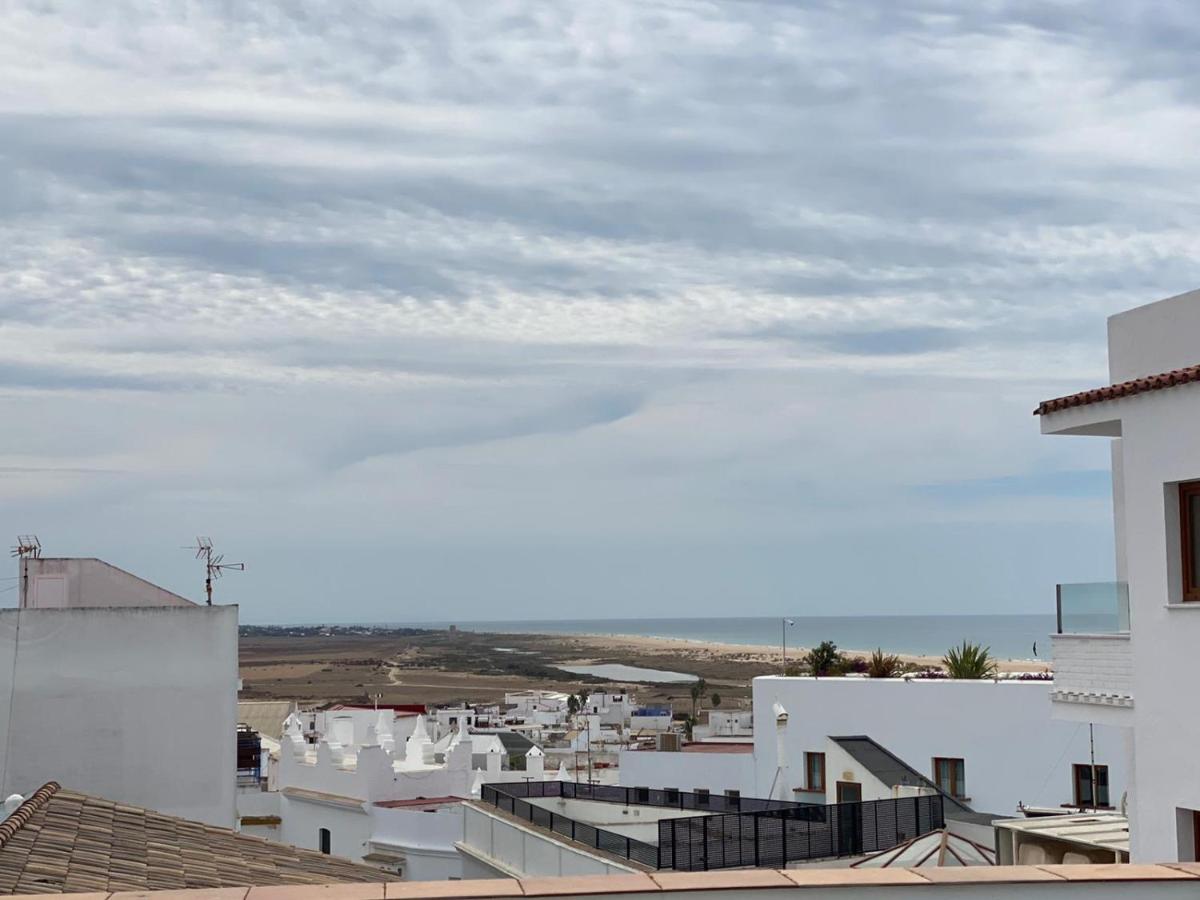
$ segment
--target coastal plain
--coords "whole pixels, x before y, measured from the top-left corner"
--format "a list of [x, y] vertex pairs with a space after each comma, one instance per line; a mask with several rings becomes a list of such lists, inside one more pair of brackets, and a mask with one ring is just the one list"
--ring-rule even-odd
[[[568, 673], [558, 666], [617, 665], [700, 676], [706, 681], [704, 707], [710, 706], [713, 692], [719, 694], [723, 707], [734, 708], [749, 704], [751, 678], [782, 672], [782, 648], [638, 636], [486, 633], [463, 631], [340, 627], [335, 629], [243, 628], [239, 653], [242, 699], [291, 699], [307, 705], [329, 702], [399, 704], [487, 703], [502, 700], [505, 692], [537, 688], [575, 693], [602, 688], [630, 689], [646, 704], [669, 703], [679, 712], [691, 707], [690, 683], [614, 679]], [[1000, 660], [1000, 671], [1045, 671], [1045, 664], [1021, 660]], [[902, 661], [923, 667], [938, 667], [940, 658], [900, 654]], [[788, 662], [795, 662], [807, 651], [804, 647], [788, 648]], [[867, 657], [870, 651], [846, 651], [847, 656]]]

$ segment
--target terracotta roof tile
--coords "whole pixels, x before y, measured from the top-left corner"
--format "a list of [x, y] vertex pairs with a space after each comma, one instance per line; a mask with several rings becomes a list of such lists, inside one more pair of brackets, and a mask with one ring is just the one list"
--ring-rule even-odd
[[1195, 365], [1159, 374], [1147, 376], [1042, 402], [1033, 413], [1036, 415], [1042, 415], [1067, 409], [1200, 381], [1200, 364]]
[[381, 897], [389, 873], [346, 860], [269, 841], [223, 828], [177, 818], [63, 789], [53, 781], [37, 791], [0, 825], [0, 894], [33, 894], [91, 892], [135, 892], [290, 885], [317, 885], [349, 882], [375, 886], [358, 896]]

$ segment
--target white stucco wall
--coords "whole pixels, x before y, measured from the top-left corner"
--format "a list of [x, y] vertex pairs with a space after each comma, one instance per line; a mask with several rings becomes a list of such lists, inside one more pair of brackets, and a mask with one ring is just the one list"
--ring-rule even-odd
[[279, 837], [282, 842], [310, 850], [320, 850], [319, 832], [322, 827], [330, 831], [330, 854], [359, 862], [367, 851], [367, 843], [371, 836], [372, 821], [365, 803], [348, 800], [322, 800], [294, 796], [285, 790], [281, 793], [280, 804], [282, 822]]
[[1123, 495], [1126, 576], [1130, 590], [1134, 747], [1136, 782], [1131, 813], [1131, 856], [1135, 860], [1192, 858], [1192, 848], [1177, 841], [1176, 808], [1200, 810], [1200, 760], [1194, 750], [1200, 740], [1200, 704], [1190, 686], [1195, 677], [1195, 652], [1200, 643], [1200, 604], [1174, 605], [1179, 598], [1179, 543], [1175, 482], [1200, 479], [1200, 385], [1190, 385], [1115, 402], [1122, 419]]
[[0, 610], [0, 792], [28, 794], [53, 779], [70, 788], [179, 816], [229, 827], [235, 824], [237, 649], [238, 609], [234, 606], [161, 607]]
[[403, 881], [436, 881], [463, 877], [462, 857], [456, 848], [464, 834], [464, 815], [462, 803], [436, 805], [429, 808], [388, 808], [375, 806], [370, 809], [372, 828], [370, 841], [372, 849], [384, 849], [404, 856]]
[[623, 749], [619, 753], [618, 783], [623, 786], [634, 787], [641, 786], [655, 788], [672, 787], [687, 791], [704, 788], [717, 795], [728, 790], [738, 790], [745, 796], [756, 796], [756, 773], [754, 755], [750, 753], [666, 752]]
[[[1176, 483], [1200, 479], [1200, 386], [1193, 383], [1041, 416], [1041, 429], [1048, 433], [1069, 433], [1077, 422], [1109, 423], [1103, 428], [1074, 428], [1075, 433], [1099, 433], [1112, 436], [1114, 530], [1117, 543], [1117, 578], [1129, 584], [1133, 706], [1129, 739], [1131, 858], [1135, 861], [1193, 859], [1189, 810], [1200, 810], [1200, 761], [1193, 749], [1200, 736], [1199, 704], [1189, 686], [1194, 677], [1193, 657], [1200, 640], [1200, 604], [1179, 604], [1180, 561]], [[1192, 292], [1124, 312], [1108, 319], [1110, 380], [1117, 382], [1200, 363], [1200, 292]]]
[[[757, 722], [772, 722], [771, 705], [778, 700], [790, 714], [784, 738], [789, 790], [804, 783], [804, 751], [824, 752], [827, 736], [867, 735], [927, 777], [932, 777], [933, 757], [963, 758], [970, 805], [982, 813], [1014, 814], [1018, 803], [1055, 806], [1072, 801], [1072, 764], [1089, 762], [1088, 727], [1084, 724], [1051, 719], [1050, 682], [916, 680], [909, 682], [897, 679], [788, 678], [767, 675], [753, 680], [753, 699]], [[1127, 767], [1120, 728], [1095, 726], [1096, 763], [1109, 766], [1110, 796], [1118, 803], [1126, 782]], [[759, 727], [755, 734], [756, 795], [768, 796], [777, 768], [776, 729]], [[836, 780], [837, 773], [827, 767], [826, 783]]]
[[18, 567], [20, 582], [17, 605], [32, 608], [49, 608], [187, 606], [197, 605], [191, 601], [99, 559], [91, 558], [38, 558], [20, 560]]

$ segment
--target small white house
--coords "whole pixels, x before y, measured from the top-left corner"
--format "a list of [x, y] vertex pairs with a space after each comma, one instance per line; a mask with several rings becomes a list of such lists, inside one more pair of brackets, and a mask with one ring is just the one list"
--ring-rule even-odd
[[[1089, 728], [1053, 719], [1050, 698], [1052, 681], [981, 680], [977, 681], [763, 676], [754, 680], [756, 795], [813, 802], [837, 802], [840, 783], [845, 799], [854, 799], [855, 779], [828, 759], [828, 738], [849, 735], [866, 736], [973, 809], [1001, 818], [1016, 815], [1022, 805], [1071, 808], [1077, 799], [1080, 767], [1093, 763]], [[1097, 724], [1094, 729], [1095, 764], [1104, 769], [1110, 806], [1119, 804], [1129, 780], [1122, 730]]]

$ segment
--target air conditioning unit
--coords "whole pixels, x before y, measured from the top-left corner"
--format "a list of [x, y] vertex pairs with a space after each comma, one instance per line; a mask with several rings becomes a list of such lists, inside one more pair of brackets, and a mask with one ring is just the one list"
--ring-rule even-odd
[[705, 788], [696, 788], [694, 792], [696, 796], [696, 804], [700, 807], [705, 807], [709, 806], [710, 796], [710, 791]]
[[730, 789], [726, 789], [724, 793], [727, 808], [736, 810], [740, 808], [740, 790]]
[[656, 750], [662, 752], [679, 752], [681, 748], [681, 737], [678, 732], [670, 731], [656, 734]]

